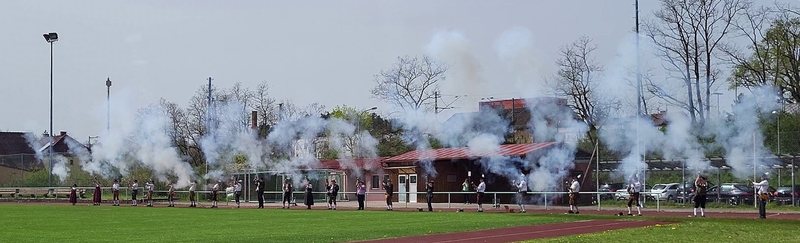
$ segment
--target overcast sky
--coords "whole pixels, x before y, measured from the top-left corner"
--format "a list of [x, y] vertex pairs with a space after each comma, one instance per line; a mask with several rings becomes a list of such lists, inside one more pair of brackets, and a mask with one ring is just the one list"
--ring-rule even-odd
[[[480, 98], [519, 98], [531, 94], [519, 88], [520, 82], [537, 84], [544, 77], [552, 77], [558, 47], [571, 42], [583, 35], [590, 36], [598, 47], [595, 59], [612, 71], [619, 62], [619, 52], [628, 45], [634, 25], [634, 0], [508, 1], [217, 1], [203, 0], [181, 1], [27, 1], [0, 1], [0, 19], [2, 23], [0, 69], [0, 130], [42, 132], [49, 127], [49, 48], [41, 34], [48, 32], [58, 32], [60, 40], [54, 45], [54, 131], [67, 131], [81, 142], [105, 129], [106, 77], [112, 79], [111, 97], [118, 93], [130, 107], [141, 107], [164, 98], [185, 107], [198, 87], [205, 84], [207, 77], [213, 77], [215, 85], [226, 88], [238, 81], [253, 89], [263, 80], [269, 81], [272, 96], [280, 100], [289, 99], [302, 106], [316, 101], [331, 108], [341, 104], [362, 108], [378, 106], [380, 111], [387, 111], [386, 105], [370, 96], [373, 75], [393, 64], [398, 56], [431, 54], [453, 65], [442, 90], [446, 102], [453, 101], [452, 95], [468, 95], [453, 104], [456, 108], [448, 112], [474, 111]], [[507, 61], [498, 43], [507, 43], [528, 30], [533, 46], [529, 51], [523, 79]], [[658, 6], [657, 0], [641, 0], [641, 17], [646, 20]], [[723, 89], [723, 109], [733, 96]]]

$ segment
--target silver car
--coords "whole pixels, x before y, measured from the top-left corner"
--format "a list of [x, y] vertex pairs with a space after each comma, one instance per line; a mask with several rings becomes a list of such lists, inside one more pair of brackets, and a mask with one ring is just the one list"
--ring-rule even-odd
[[679, 189], [680, 183], [671, 183], [667, 184], [657, 184], [652, 187], [651, 192], [648, 196], [648, 198], [655, 199], [673, 201], [677, 199], [679, 195]]

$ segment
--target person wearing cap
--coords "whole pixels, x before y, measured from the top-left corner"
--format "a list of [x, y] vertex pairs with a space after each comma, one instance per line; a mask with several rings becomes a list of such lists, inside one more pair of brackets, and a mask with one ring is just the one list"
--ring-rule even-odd
[[767, 179], [767, 175], [763, 174], [761, 177], [761, 181], [757, 183], [749, 180], [751, 184], [755, 187], [756, 191], [759, 195], [758, 202], [759, 219], [766, 219], [766, 205], [769, 198], [769, 183]]
[[77, 202], [77, 184], [73, 184], [71, 188], [69, 198], [69, 202], [73, 204], [71, 205], [75, 205]]
[[211, 208], [217, 208], [217, 204], [218, 196], [219, 189], [221, 185], [219, 184], [223, 183], [219, 179], [216, 184], [213, 185], [212, 190], [212, 204]]
[[240, 199], [242, 192], [242, 185], [243, 181], [242, 180], [238, 180], [236, 184], [234, 186], [234, 194], [235, 202], [238, 209], [240, 206]]
[[117, 179], [114, 179], [112, 187], [113, 198], [112, 199], [112, 206], [119, 206], [119, 201], [120, 203], [119, 196], [119, 191], [120, 187], [119, 182]]
[[282, 199], [282, 208], [288, 209], [291, 207], [293, 194], [293, 186], [290, 179], [288, 177], [286, 180], [285, 178], [282, 188], [283, 192]]
[[196, 207], [196, 187], [197, 181], [195, 180], [191, 180], [189, 184], [189, 190], [190, 202], [190, 206], [188, 207]]
[[638, 216], [642, 216], [641, 211], [641, 206], [642, 206], [639, 201], [640, 194], [642, 186], [638, 179], [638, 176], [634, 176], [631, 180], [631, 181], [627, 188], [627, 192], [629, 193], [629, 198], [627, 203], [628, 215], [632, 216], [632, 206], [635, 202], [638, 215]]
[[169, 204], [168, 207], [175, 207], [175, 204], [174, 197], [176, 193], [174, 189], [174, 182], [170, 181], [169, 185], [168, 186], [168, 200]]
[[692, 199], [693, 199], [694, 205], [693, 213], [693, 217], [697, 217], [697, 211], [700, 207], [701, 217], [705, 217], [704, 211], [706, 207], [707, 195], [707, 185], [706, 178], [702, 176], [699, 172], [695, 182], [695, 194]]
[[326, 190], [328, 195], [328, 210], [336, 210], [336, 198], [340, 189], [338, 184], [336, 183], [335, 179], [332, 179], [329, 184], [330, 185], [326, 186]]
[[152, 179], [151, 179], [147, 182], [146, 183], [146, 188], [148, 191], [146, 199], [147, 199], [147, 207], [153, 207], [152, 201], [153, 202], [152, 198], [154, 189], [154, 183]]
[[304, 194], [304, 203], [307, 207], [307, 209], [311, 209], [311, 206], [314, 205], [313, 190], [313, 188], [311, 183], [307, 178], [305, 179], [304, 180], [305, 187]]
[[383, 183], [383, 188], [385, 192], [385, 198], [387, 206], [387, 210], [392, 211], [393, 209], [392, 201], [393, 201], [394, 190], [394, 186], [391, 181], [390, 179], [386, 178], [386, 179]]
[[260, 177], [256, 177], [255, 181], [256, 183], [256, 189], [258, 200], [258, 207], [259, 209], [263, 209], [264, 207], [264, 188], [263, 181]]
[[569, 188], [569, 203], [570, 209], [567, 214], [579, 214], [579, 211], [577, 205], [580, 189], [580, 185], [578, 181], [577, 177], [573, 177], [572, 180], [571, 184]]
[[428, 211], [433, 211], [432, 205], [434, 188], [433, 186], [433, 182], [431, 179], [426, 185], [426, 199], [427, 203]]
[[356, 188], [356, 193], [358, 204], [359, 206], [357, 210], [364, 210], [365, 208], [365, 204], [366, 186], [364, 182], [360, 179], [357, 179]]
[[101, 204], [101, 197], [102, 199], [101, 192], [101, 185], [98, 179], [96, 178], [94, 178], [94, 182], [95, 188], [93, 195], [93, 205], [98, 206]]
[[138, 188], [139, 188], [138, 180], [134, 180], [134, 182], [130, 185], [131, 191], [132, 189], [131, 197], [131, 201], [132, 205], [130, 206], [135, 206], [139, 205], [137, 203]]
[[476, 201], [478, 205], [478, 212], [483, 212], [482, 203], [484, 199], [485, 189], [486, 191], [486, 185], [484, 179], [485, 178], [480, 178], [479, 182], [480, 182], [476, 188], [475, 186], [476, 196]]
[[516, 197], [517, 203], [520, 208], [520, 213], [524, 213], [526, 212], [524, 206], [524, 201], [527, 195], [527, 191], [528, 189], [527, 184], [527, 180], [526, 175], [522, 174], [520, 179], [518, 182], [514, 182], [517, 189], [517, 192]]

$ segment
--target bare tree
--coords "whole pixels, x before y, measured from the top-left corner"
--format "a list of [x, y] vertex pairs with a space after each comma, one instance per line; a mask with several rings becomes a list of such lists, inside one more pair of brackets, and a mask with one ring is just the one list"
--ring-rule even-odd
[[[278, 119], [276, 110], [275, 106], [276, 100], [269, 96], [269, 87], [266, 81], [260, 83], [253, 93], [253, 100], [251, 103], [251, 107], [258, 112], [258, 116], [259, 124], [260, 129], [265, 129], [270, 126], [276, 123]], [[262, 136], [266, 136], [265, 132]]]
[[390, 68], [382, 71], [374, 76], [375, 87], [371, 91], [373, 97], [386, 101], [403, 109], [422, 109], [429, 111], [434, 109], [433, 103], [439, 90], [439, 86], [438, 82], [445, 79], [445, 74], [449, 67], [447, 64], [437, 62], [427, 55], [420, 57], [416, 56], [412, 57], [408, 56], [398, 57], [398, 61]]
[[[547, 81], [555, 95], [567, 97], [569, 106], [576, 114], [580, 119], [588, 123], [591, 131], [597, 130], [596, 124], [605, 118], [609, 113], [611, 108], [620, 106], [618, 102], [609, 97], [604, 97], [597, 92], [598, 82], [598, 78], [602, 75], [603, 67], [594, 60], [592, 54], [597, 48], [588, 36], [582, 36], [574, 42], [564, 46], [559, 49], [560, 58], [556, 62], [558, 70], [553, 81]], [[590, 132], [589, 138], [594, 142], [594, 138]]]
[[675, 92], [666, 84], [649, 81], [647, 90], [670, 104], [685, 109], [690, 116], [693, 122], [703, 124], [710, 109], [709, 103], [711, 92], [719, 74], [717, 66], [717, 53], [723, 44], [722, 40], [729, 35], [733, 23], [738, 13], [743, 11], [750, 6], [750, 2], [743, 0], [704, 0], [700, 1], [680, 0], [661, 0], [662, 8], [655, 12], [656, 21], [651, 21], [645, 24], [645, 32], [657, 48], [657, 54], [663, 61], [663, 65], [669, 72], [667, 81], [672, 84], [676, 83], [669, 80], [678, 80], [677, 84], [684, 87], [685, 93]]

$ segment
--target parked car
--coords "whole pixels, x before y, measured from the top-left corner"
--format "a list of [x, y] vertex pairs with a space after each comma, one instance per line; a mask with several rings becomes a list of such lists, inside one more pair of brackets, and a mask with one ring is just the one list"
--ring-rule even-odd
[[[627, 184], [625, 184], [624, 187], [616, 191], [616, 193], [613, 197], [617, 200], [628, 200], [628, 199], [630, 196], [628, 192], [627, 191]], [[642, 192], [643, 192], [640, 196], [640, 200], [641, 200], [647, 195], [643, 193], [645, 192], [649, 192], [650, 190], [651, 189], [647, 189], [647, 185], [644, 185], [643, 188]]]
[[616, 192], [620, 190], [624, 190], [626, 185], [623, 183], [608, 183], [603, 185], [599, 188], [599, 192], [606, 192], [606, 194], [601, 194], [600, 198], [603, 200], [607, 200], [614, 199], [614, 195], [616, 195], [611, 192]]
[[648, 199], [655, 199], [671, 201], [675, 200], [678, 196], [678, 189], [681, 183], [670, 183], [668, 184], [658, 184], [654, 185], [650, 191], [650, 194], [647, 195]]
[[[676, 202], [682, 202], [687, 203], [692, 202], [692, 200], [696, 191], [696, 187], [694, 183], [694, 181], [687, 181], [684, 185], [680, 185], [679, 184], [677, 192], [678, 191], [676, 199]], [[715, 186], [714, 183], [710, 182], [707, 181], [707, 189]], [[713, 197], [716, 198], [716, 195]]]
[[800, 200], [800, 194], [798, 193], [798, 189], [800, 189], [796, 186], [793, 191], [791, 186], [782, 186], [777, 188], [773, 194], [773, 199], [776, 203], [783, 204], [792, 204], [792, 196], [793, 194], [796, 201]]

